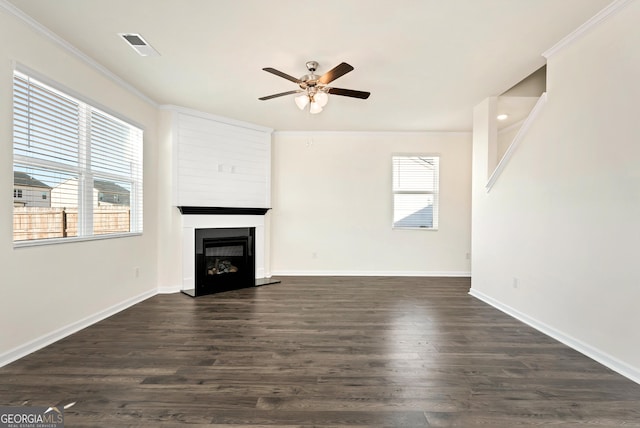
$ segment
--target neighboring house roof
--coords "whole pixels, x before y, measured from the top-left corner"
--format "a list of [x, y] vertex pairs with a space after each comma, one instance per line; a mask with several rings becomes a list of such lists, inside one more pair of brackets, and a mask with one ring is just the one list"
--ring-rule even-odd
[[99, 192], [99, 201], [101, 202], [122, 205], [129, 205], [130, 201], [130, 191], [113, 182], [100, 180], [94, 180], [94, 189]]
[[94, 180], [94, 188], [100, 192], [106, 193], [129, 194], [129, 190], [126, 189], [113, 182], [100, 180]]
[[28, 174], [23, 172], [14, 171], [14, 186], [18, 186], [33, 187], [40, 188], [51, 189], [51, 187], [44, 183], [32, 177]]

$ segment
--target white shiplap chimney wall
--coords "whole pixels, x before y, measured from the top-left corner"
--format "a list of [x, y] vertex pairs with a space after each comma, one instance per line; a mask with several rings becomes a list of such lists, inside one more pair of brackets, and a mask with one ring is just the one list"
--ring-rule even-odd
[[[164, 106], [163, 109], [172, 111], [172, 140], [173, 144], [172, 165], [173, 204], [178, 207], [253, 208], [271, 208], [271, 129], [174, 106]], [[195, 256], [194, 251], [195, 228], [223, 228], [252, 227], [256, 228], [255, 258], [256, 278], [271, 277], [268, 267], [267, 243], [265, 237], [265, 215], [182, 215], [182, 289], [194, 289]]]
[[175, 206], [226, 207], [247, 208], [270, 208], [271, 192], [271, 129], [195, 111], [174, 107], [173, 138], [174, 143], [173, 160], [173, 198]]

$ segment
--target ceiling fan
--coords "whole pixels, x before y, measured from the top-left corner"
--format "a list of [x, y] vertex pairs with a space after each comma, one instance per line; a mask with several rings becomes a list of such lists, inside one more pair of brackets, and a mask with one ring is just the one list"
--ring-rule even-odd
[[309, 112], [312, 114], [320, 113], [328, 101], [328, 94], [343, 96], [362, 99], [366, 99], [370, 96], [370, 92], [361, 91], [331, 87], [327, 85], [338, 78], [355, 69], [350, 64], [343, 62], [321, 76], [315, 74], [319, 64], [315, 61], [308, 61], [306, 64], [309, 73], [298, 79], [271, 67], [263, 68], [263, 70], [296, 83], [300, 89], [279, 93], [259, 98], [261, 100], [267, 100], [283, 96], [295, 94], [301, 94], [294, 99], [298, 107], [302, 110], [309, 104]]

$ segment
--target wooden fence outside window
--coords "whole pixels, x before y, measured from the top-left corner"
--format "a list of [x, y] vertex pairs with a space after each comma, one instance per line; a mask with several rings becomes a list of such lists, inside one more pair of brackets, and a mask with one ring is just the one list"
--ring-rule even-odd
[[[14, 241], [72, 237], [77, 236], [78, 216], [77, 208], [22, 207], [21, 207], [14, 207], [13, 220], [13, 233]], [[126, 206], [99, 206], [93, 208], [94, 235], [130, 232], [130, 208]]]

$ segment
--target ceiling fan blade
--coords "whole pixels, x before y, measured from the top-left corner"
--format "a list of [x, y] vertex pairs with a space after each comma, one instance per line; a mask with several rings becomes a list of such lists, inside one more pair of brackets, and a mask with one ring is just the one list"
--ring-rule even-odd
[[273, 95], [265, 96], [258, 99], [261, 100], [268, 100], [270, 99], [279, 97], [293, 94], [301, 92], [304, 92], [300, 90], [292, 90], [286, 92], [274, 94]]
[[318, 80], [318, 82], [325, 85], [340, 77], [353, 70], [355, 68], [344, 62], [335, 67], [331, 70], [322, 75]]
[[330, 94], [351, 97], [355, 98], [366, 99], [370, 96], [370, 92], [360, 91], [347, 89], [337, 88], [326, 88]]
[[270, 67], [266, 67], [268, 68], [263, 68], [263, 70], [273, 74], [291, 81], [298, 84], [302, 83], [300, 80], [294, 77], [275, 69]]

